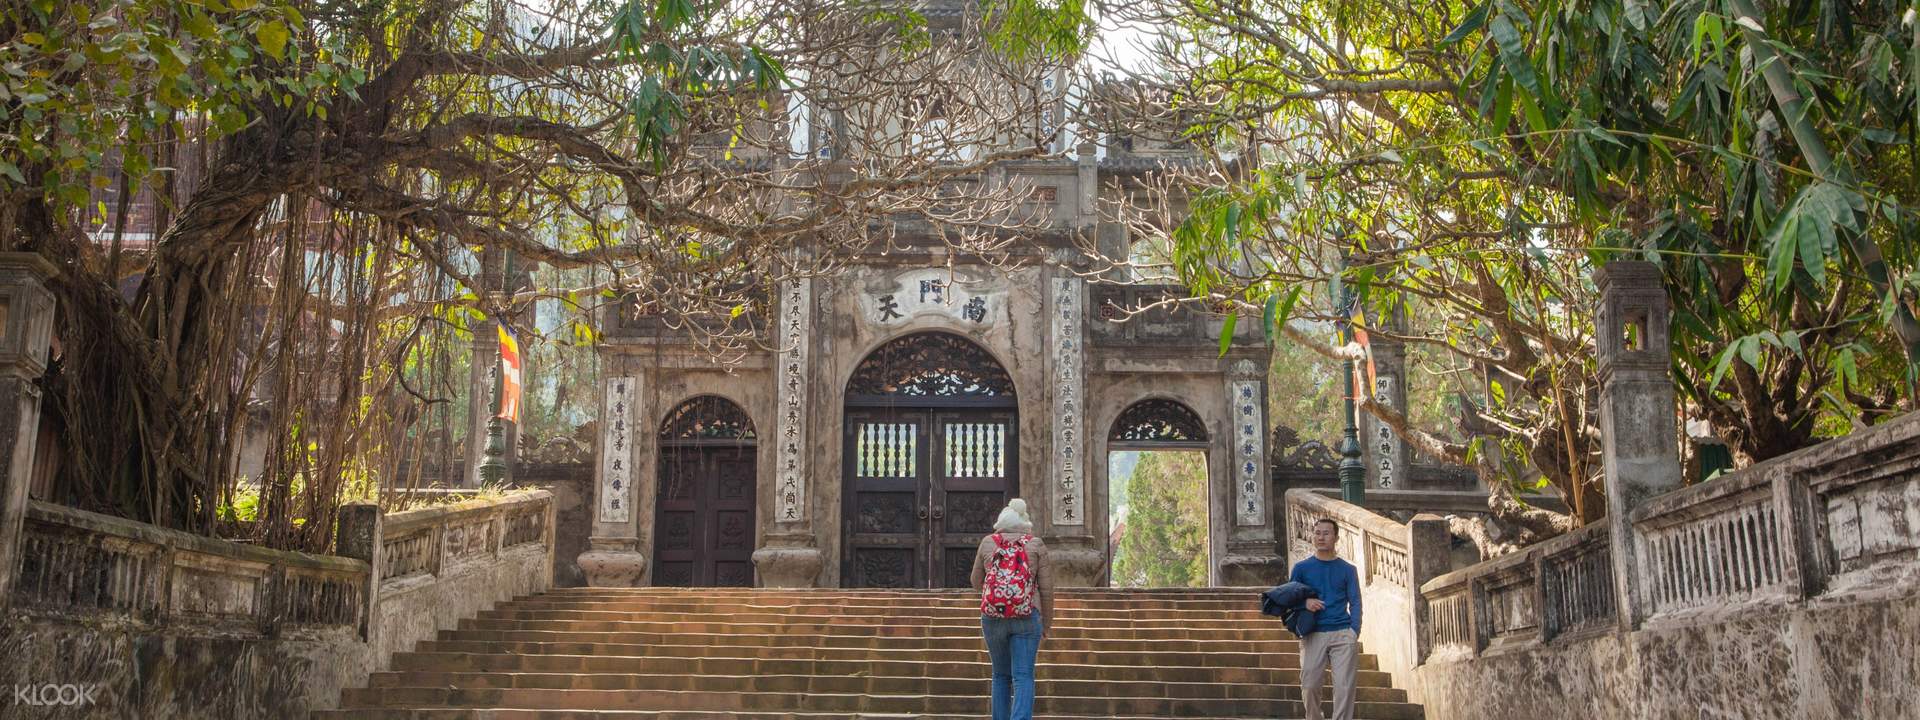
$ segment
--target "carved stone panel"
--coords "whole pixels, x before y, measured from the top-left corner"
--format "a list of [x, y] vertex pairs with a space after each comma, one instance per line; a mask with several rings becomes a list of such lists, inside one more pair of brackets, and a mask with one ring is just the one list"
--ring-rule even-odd
[[603, 421], [601, 430], [602, 454], [598, 492], [598, 520], [604, 523], [625, 523], [631, 521], [631, 496], [634, 434], [631, 425], [635, 402], [639, 400], [640, 382], [638, 377], [613, 377], [607, 379]]
[[1054, 444], [1053, 478], [1049, 484], [1053, 526], [1078, 528], [1085, 525], [1084, 494], [1084, 439], [1084, 361], [1085, 319], [1084, 283], [1079, 278], [1053, 278], [1051, 295], [1052, 309], [1049, 355], [1052, 359]]
[[1267, 486], [1264, 417], [1265, 400], [1259, 380], [1235, 379], [1228, 382], [1232, 422], [1235, 430], [1232, 448], [1235, 514], [1236, 524], [1242, 526], [1255, 526], [1268, 524], [1266, 502]]
[[776, 521], [782, 523], [801, 523], [807, 521], [807, 465], [802, 454], [807, 442], [807, 401], [806, 384], [810, 373], [808, 348], [813, 328], [813, 306], [811, 280], [794, 279], [785, 282], [780, 300], [779, 355], [776, 394], [775, 440], [778, 444], [776, 450]]

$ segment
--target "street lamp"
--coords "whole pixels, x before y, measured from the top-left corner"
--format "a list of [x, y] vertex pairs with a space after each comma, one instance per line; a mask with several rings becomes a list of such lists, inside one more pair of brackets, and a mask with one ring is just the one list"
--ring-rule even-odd
[[[1345, 367], [1344, 432], [1339, 451], [1342, 458], [1337, 470], [1343, 501], [1357, 505], [1365, 503], [1365, 468], [1358, 436], [1355, 374], [1357, 370], [1357, 361], [1349, 354], [1344, 363]], [[1337, 280], [1334, 301], [1339, 312], [1337, 323], [1340, 344], [1344, 346], [1351, 344], [1353, 335], [1351, 319], [1356, 297], [1344, 280], [1349, 258], [1343, 254], [1341, 261], [1341, 273]]]

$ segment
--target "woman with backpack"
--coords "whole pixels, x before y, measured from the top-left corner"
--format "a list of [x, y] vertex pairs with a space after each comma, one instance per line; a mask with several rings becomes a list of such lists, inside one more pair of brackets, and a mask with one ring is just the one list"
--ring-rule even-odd
[[1034, 712], [1035, 672], [1038, 650], [1048, 621], [1055, 617], [1051, 581], [1044, 542], [1031, 534], [1033, 527], [1024, 499], [1012, 499], [993, 525], [995, 532], [983, 539], [977, 551], [971, 574], [972, 587], [982, 592], [982, 628], [992, 666], [992, 720], [1032, 720]]

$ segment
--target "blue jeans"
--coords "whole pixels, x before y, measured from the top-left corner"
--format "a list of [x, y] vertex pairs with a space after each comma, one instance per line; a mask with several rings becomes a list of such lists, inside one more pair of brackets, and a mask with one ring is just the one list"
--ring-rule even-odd
[[1026, 618], [1003, 619], [983, 616], [981, 623], [992, 666], [992, 720], [1030, 720], [1034, 717], [1035, 669], [1039, 645], [1043, 634], [1042, 620], [1038, 612]]

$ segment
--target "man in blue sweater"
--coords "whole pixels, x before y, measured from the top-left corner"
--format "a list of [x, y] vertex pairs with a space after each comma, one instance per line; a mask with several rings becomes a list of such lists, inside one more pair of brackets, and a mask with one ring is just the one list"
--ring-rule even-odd
[[1315, 630], [1303, 638], [1301, 679], [1306, 720], [1321, 720], [1323, 716], [1319, 699], [1324, 666], [1331, 660], [1333, 679], [1333, 716], [1335, 720], [1350, 720], [1354, 717], [1357, 637], [1362, 621], [1362, 604], [1357, 570], [1353, 565], [1338, 557], [1336, 550], [1339, 528], [1333, 520], [1321, 518], [1313, 526], [1314, 556], [1302, 560], [1292, 568], [1290, 580], [1308, 585], [1316, 591], [1318, 598], [1307, 600], [1306, 608], [1315, 613]]

